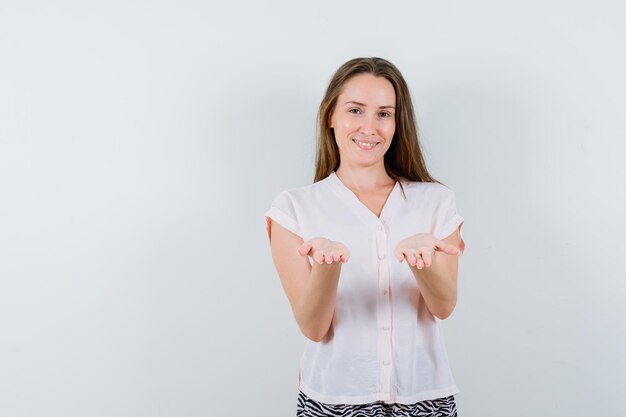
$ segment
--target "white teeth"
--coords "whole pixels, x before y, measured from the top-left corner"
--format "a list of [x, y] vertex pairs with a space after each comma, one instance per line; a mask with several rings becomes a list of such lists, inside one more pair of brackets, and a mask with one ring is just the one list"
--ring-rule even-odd
[[355, 142], [361, 146], [362, 146], [369, 149], [373, 148], [377, 143], [368, 143], [359, 141], [355, 139], [354, 140]]

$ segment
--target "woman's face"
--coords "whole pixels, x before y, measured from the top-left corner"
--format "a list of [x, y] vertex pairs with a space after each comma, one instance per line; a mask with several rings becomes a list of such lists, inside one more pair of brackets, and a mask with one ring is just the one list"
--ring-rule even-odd
[[384, 163], [384, 155], [390, 146], [395, 130], [395, 112], [396, 98], [393, 86], [387, 79], [369, 74], [359, 74], [349, 79], [344, 85], [330, 120], [330, 127], [334, 129], [335, 139], [340, 152], [341, 163], [369, 166], [379, 163]]

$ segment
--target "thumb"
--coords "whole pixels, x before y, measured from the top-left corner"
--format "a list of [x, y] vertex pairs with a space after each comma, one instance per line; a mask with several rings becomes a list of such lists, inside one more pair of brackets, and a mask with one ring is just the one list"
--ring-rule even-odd
[[312, 248], [312, 243], [308, 242], [307, 242], [298, 247], [297, 249], [297, 253], [302, 256], [306, 256], [310, 251]]
[[458, 254], [459, 250], [456, 246], [439, 241], [435, 245], [436, 248], [447, 254], [454, 255]]

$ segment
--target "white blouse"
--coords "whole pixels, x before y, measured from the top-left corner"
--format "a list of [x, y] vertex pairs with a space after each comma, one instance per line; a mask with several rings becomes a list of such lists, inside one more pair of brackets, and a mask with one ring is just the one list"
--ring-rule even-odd
[[342, 264], [332, 325], [324, 340], [317, 342], [307, 339], [299, 368], [298, 389], [314, 400], [330, 404], [363, 404], [376, 401], [406, 404], [453, 395], [460, 392], [452, 376], [442, 334], [435, 318], [428, 309], [415, 278], [406, 261], [400, 263], [392, 253], [400, 240], [420, 232], [432, 233], [436, 239], [442, 239], [457, 231], [461, 241], [461, 254], [465, 245], [461, 232], [464, 219], [457, 213], [454, 192], [439, 183], [403, 182], [406, 200], [397, 181], [390, 194], [379, 218], [363, 204], [333, 171], [327, 178], [312, 184], [283, 191], [274, 199], [265, 215], [269, 234], [270, 218], [306, 241], [315, 237], [322, 237], [345, 244], [350, 252], [350, 260]]

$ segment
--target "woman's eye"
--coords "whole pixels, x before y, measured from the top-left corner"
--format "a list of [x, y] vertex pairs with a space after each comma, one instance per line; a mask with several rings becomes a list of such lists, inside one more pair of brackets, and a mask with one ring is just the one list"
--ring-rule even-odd
[[381, 117], [386, 118], [390, 117], [390, 114], [387, 112], [382, 112], [380, 113]]
[[355, 114], [356, 114], [360, 113], [360, 109], [356, 108], [353, 108], [349, 109], [349, 112]]

